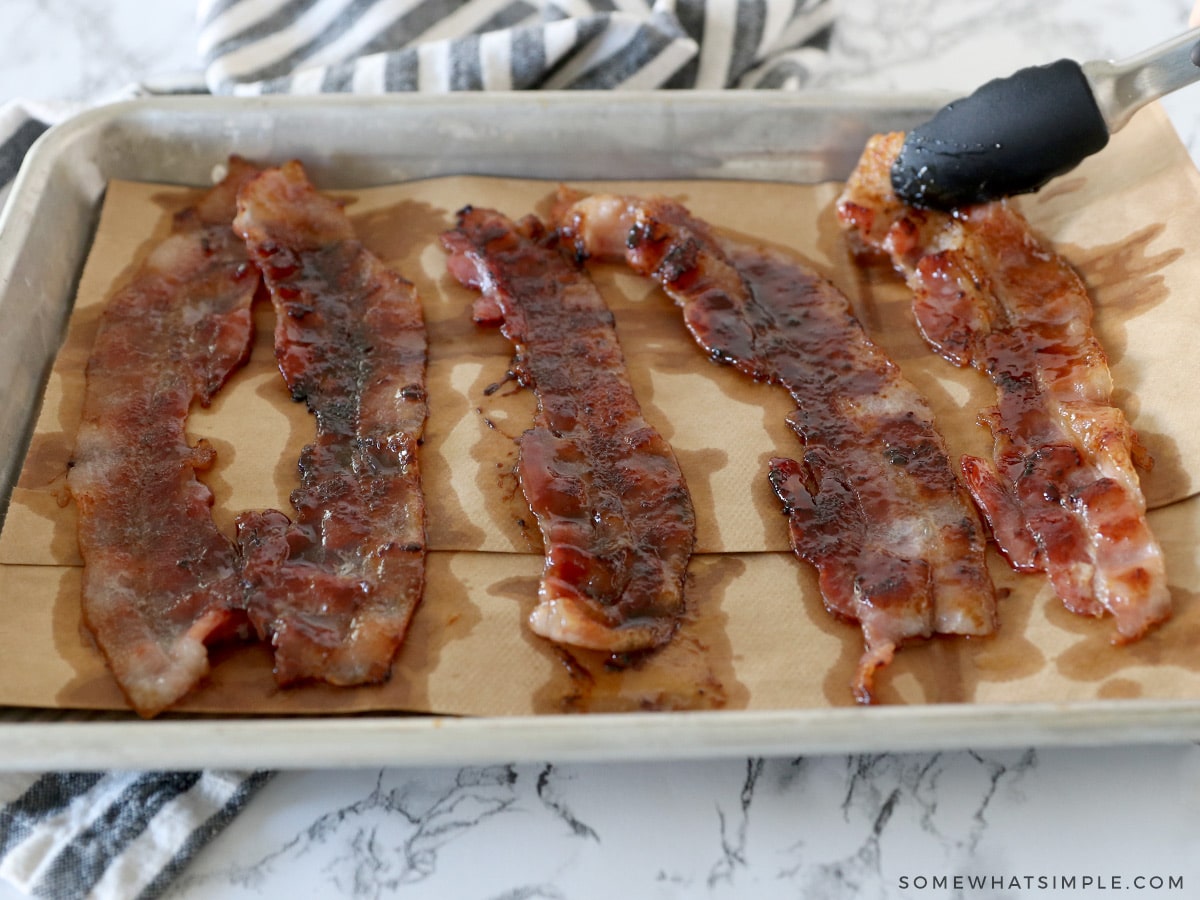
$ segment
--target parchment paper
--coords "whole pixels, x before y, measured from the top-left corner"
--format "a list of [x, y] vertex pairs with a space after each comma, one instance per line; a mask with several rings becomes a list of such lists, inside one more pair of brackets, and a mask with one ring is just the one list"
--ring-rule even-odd
[[[428, 590], [389, 684], [366, 689], [274, 688], [267, 651], [257, 646], [217, 648], [211, 679], [178, 709], [235, 713], [347, 712], [379, 709], [490, 715], [652, 707], [792, 708], [852, 703], [847, 685], [862, 642], [857, 627], [835, 621], [823, 610], [811, 571], [788, 552], [786, 522], [765, 478], [767, 458], [799, 452], [784, 418], [793, 405], [785, 393], [710, 362], [692, 343], [674, 306], [651, 284], [608, 265], [591, 269], [614, 313], [635, 389], [646, 414], [675, 447], [696, 504], [700, 529], [688, 587], [691, 617], [673, 646], [618, 674], [584, 652], [567, 654], [532, 636], [525, 626], [541, 565], [539, 536], [513, 476], [514, 438], [529, 425], [534, 398], [505, 379], [512, 348], [497, 332], [471, 323], [471, 293], [449, 279], [436, 238], [464, 204], [494, 206], [514, 217], [547, 210], [551, 184], [463, 176], [343, 193], [357, 231], [370, 248], [416, 284], [425, 305], [430, 337], [430, 415], [422, 457], [431, 549]], [[1200, 697], [1196, 539], [1200, 526], [1200, 499], [1190, 500], [1200, 469], [1200, 416], [1192, 404], [1191, 349], [1200, 320], [1193, 287], [1200, 283], [1200, 264], [1188, 238], [1200, 232], [1200, 178], [1161, 112], [1155, 107], [1138, 115], [1104, 152], [1020, 204], [1037, 230], [1080, 270], [1096, 301], [1096, 328], [1110, 357], [1118, 398], [1157, 461], [1143, 481], [1165, 549], [1178, 610], [1171, 622], [1132, 648], [1110, 648], [1111, 624], [1066, 614], [1040, 576], [1014, 576], [994, 554], [991, 567], [1003, 594], [1001, 634], [984, 640], [941, 639], [905, 648], [879, 681], [883, 702], [1026, 701], [1125, 696]], [[129, 277], [194, 191], [116, 181], [110, 184], [64, 346], [50, 378], [29, 454], [0, 537], [0, 704], [123, 709], [124, 703], [79, 622], [79, 560], [64, 477], [82, 402], [83, 371], [103, 304]], [[866, 328], [929, 399], [953, 453], [990, 454], [990, 438], [974, 417], [994, 396], [981, 375], [956, 369], [927, 350], [912, 324], [907, 291], [885, 266], [850, 260], [832, 215], [838, 184], [807, 186], [734, 182], [578, 183], [585, 189], [667, 193], [726, 232], [791, 250], [847, 292]], [[227, 531], [242, 510], [271, 507], [289, 512], [298, 449], [314, 435], [310, 415], [290, 399], [273, 364], [269, 305], [259, 304], [255, 353], [209, 408], [194, 411], [188, 429], [216, 446], [219, 463], [206, 479], [216, 495], [215, 518]]]

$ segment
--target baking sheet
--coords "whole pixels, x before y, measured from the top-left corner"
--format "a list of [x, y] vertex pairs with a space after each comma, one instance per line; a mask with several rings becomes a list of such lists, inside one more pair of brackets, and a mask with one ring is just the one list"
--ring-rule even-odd
[[[781, 518], [741, 488], [753, 465], [714, 465], [712, 434], [737, 438], [721, 452], [736, 460], [780, 443], [770, 424], [788, 410], [786, 398], [770, 398], [732, 372], [709, 366], [700, 377], [717, 382], [716, 398], [746, 390], [735, 428], [712, 428], [721, 415], [697, 417], [688, 374], [673, 399], [660, 362], [634, 369], [635, 383], [684, 459], [709, 487], [713, 512], [692, 577], [692, 592], [704, 595], [680, 644], [704, 653], [683, 653], [672, 679], [691, 693], [664, 697], [662, 671], [606, 680], [602, 671], [586, 690], [565, 672], [562, 658], [523, 633], [520, 620], [541, 561], [528, 530], [516, 524], [520, 497], [501, 477], [473, 479], [475, 486], [498, 484], [505, 504], [482, 503], [483, 522], [466, 518], [434, 539], [431, 568], [445, 584], [468, 585], [465, 604], [417, 619], [436, 651], [403, 652], [394, 682], [382, 689], [274, 691], [265, 675], [265, 655], [252, 649], [222, 655], [211, 684], [184, 708], [239, 714], [250, 708], [294, 713], [400, 708], [503, 717], [567, 709], [635, 708], [645, 703], [686, 707], [721, 702], [726, 721], [749, 718], [732, 710], [779, 710], [804, 715], [850, 703], [845, 685], [858, 650], [858, 630], [831, 621], [821, 609], [810, 575], [787, 554]], [[1191, 274], [1182, 235], [1195, 227], [1195, 175], [1161, 117], [1127, 133], [1144, 143], [1130, 143], [1133, 176], [1121, 191], [1119, 173], [1099, 169], [1104, 189], [1090, 193], [1086, 169], [1025, 205], [1031, 217], [1097, 285], [1101, 337], [1110, 346], [1122, 401], [1160, 460], [1147, 485], [1159, 502], [1191, 493], [1192, 423], [1179, 396], [1147, 389], [1181, 381], [1136, 349], [1153, 345], [1159, 358], [1191, 328], [1153, 326], [1154, 310], [1191, 323], [1186, 303], [1172, 309]], [[1108, 625], [1073, 619], [1032, 579], [1017, 579], [997, 564], [998, 583], [1010, 588], [1002, 636], [989, 642], [941, 641], [905, 650], [883, 680], [888, 702], [911, 704], [969, 700], [979, 708], [998, 702], [1028, 705], [1082, 702], [1093, 713], [1110, 698], [1143, 698], [1128, 704], [1130, 712], [1197, 696], [1196, 673], [1182, 639], [1196, 632], [1195, 604], [1188, 590], [1175, 590], [1180, 612], [1170, 626], [1129, 653], [1107, 647]], [[34, 438], [32, 458], [44, 483], [22, 475], [1, 538], [0, 598], [54, 597], [52, 604], [16, 603], [0, 629], [10, 704], [26, 706], [53, 704], [104, 708], [120, 701], [71, 617], [76, 567], [60, 554], [73, 552], [53, 483], [54, 441]], [[777, 243], [781, 234], [860, 303], [865, 321], [936, 404], [961, 413], [985, 395], [929, 355], [904, 329], [904, 297], [886, 271], [849, 267], [828, 220], [836, 186], [720, 185], [667, 185], [715, 223]], [[416, 202], [427, 230], [462, 201], [478, 202], [483, 182], [455, 179], [449, 197], [420, 195], [448, 184], [408, 185], [418, 196], [359, 190], [349, 210], [377, 250], [413, 278], [412, 252], [420, 263], [419, 287], [460, 306], [468, 299], [437, 272], [437, 247], [409, 250], [381, 212]], [[464, 315], [467, 333], [491, 346], [470, 364], [479, 371], [458, 381], [469, 404], [430, 440], [455, 457], [452, 423], [472, 423], [460, 446], [490, 436], [500, 443], [482, 455], [504, 468], [512, 433], [489, 427], [482, 388], [501, 376], [510, 351], [497, 335], [475, 335]], [[89, 293], [108, 294], [179, 195], [151, 186], [122, 216], [126, 250], [107, 253], [110, 269], [80, 283], [81, 313]], [[628, 357], [646, 361], [636, 335], [660, 340], [657, 329], [627, 326], [647, 316], [669, 329], [678, 315], [648, 286], [610, 270], [598, 274], [616, 309]], [[1173, 584], [1195, 584], [1196, 503], [1177, 503], [1153, 516], [1168, 551]], [[270, 450], [272, 478], [246, 480], [268, 490], [253, 496], [231, 486], [223, 501], [229, 510], [285, 503], [287, 479], [277, 475], [290, 443]], [[516, 215], [537, 207], [550, 185], [507, 185], [491, 202]], [[1174, 198], [1172, 219], [1132, 230], [1120, 220], [1164, 198]], [[700, 359], [684, 335], [666, 344], [672, 367]], [[284, 406], [275, 412], [288, 427], [266, 431], [303, 442], [304, 425]], [[515, 422], [526, 397], [502, 390], [493, 395]], [[243, 395], [263, 400], [272, 376], [268, 363]], [[31, 491], [54, 504], [14, 528], [31, 504]], [[955, 428], [952, 444], [978, 443], [981, 428]], [[925, 706], [909, 707], [902, 722], [920, 723]], [[763, 203], [785, 212], [779, 219], [757, 213]], [[20, 673], [50, 671], [55, 678], [28, 678], [22, 687]], [[739, 520], [718, 514], [727, 508], [753, 511]], [[706, 697], [696, 694], [696, 683], [719, 687]], [[1111, 194], [1113, 205], [1107, 212], [1093, 205]], [[1180, 215], [1181, 178], [1189, 199]], [[631, 730], [642, 715], [619, 718]], [[759, 189], [763, 202], [743, 202]], [[136, 207], [149, 217], [134, 225]], [[25, 527], [40, 517], [43, 531]], [[110, 232], [101, 225], [97, 247]]]

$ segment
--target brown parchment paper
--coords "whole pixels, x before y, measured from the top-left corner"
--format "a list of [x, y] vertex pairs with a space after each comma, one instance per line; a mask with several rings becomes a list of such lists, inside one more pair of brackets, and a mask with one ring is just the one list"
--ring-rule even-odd
[[[530, 635], [523, 620], [532, 607], [541, 560], [540, 540], [512, 472], [515, 437], [529, 425], [534, 399], [505, 378], [512, 348], [498, 333], [471, 323], [471, 293], [449, 279], [436, 238], [463, 204], [494, 206], [513, 216], [546, 211], [554, 184], [461, 176], [343, 193], [355, 228], [369, 248], [415, 283], [425, 304], [430, 340], [430, 414], [422, 456], [431, 549], [427, 593], [388, 684], [372, 688], [274, 688], [267, 650], [253, 645], [215, 649], [212, 677], [178, 709], [235, 713], [353, 712], [378, 709], [485, 715], [608, 709], [722, 707], [791, 708], [851, 704], [848, 683], [862, 643], [857, 627], [835, 621], [823, 610], [812, 572], [788, 553], [786, 523], [764, 477], [768, 457], [799, 451], [783, 419], [792, 406], [787, 394], [709, 362], [688, 337], [677, 310], [653, 285], [608, 265], [591, 270], [614, 313], [633, 382], [646, 416], [674, 446], [697, 505], [699, 546], [689, 574], [689, 620], [672, 646], [620, 673], [585, 653], [565, 653]], [[904, 649], [879, 681], [883, 702], [1028, 701], [1127, 696], [1200, 697], [1196, 539], [1200, 527], [1200, 499], [1190, 500], [1200, 468], [1200, 416], [1192, 404], [1191, 348], [1199, 323], [1200, 261], [1189, 242], [1200, 230], [1200, 178], [1161, 112], [1153, 107], [1138, 116], [1104, 152], [1020, 204], [1036, 229], [1079, 269], [1095, 299], [1097, 331], [1110, 356], [1117, 397], [1157, 461], [1143, 481], [1165, 549], [1178, 611], [1171, 622], [1134, 647], [1110, 648], [1111, 624], [1068, 615], [1040, 576], [1016, 576], [993, 554], [992, 571], [1004, 598], [1001, 634], [984, 640], [940, 639]], [[116, 181], [110, 184], [64, 345], [49, 380], [29, 453], [0, 536], [0, 705], [123, 708], [124, 704], [78, 620], [80, 564], [64, 477], [83, 394], [83, 371], [104, 302], [124, 283], [195, 191]], [[928, 352], [912, 324], [907, 291], [883, 265], [850, 260], [832, 214], [839, 185], [696, 182], [581, 184], [585, 188], [668, 193], [726, 232], [792, 251], [847, 292], [866, 328], [929, 399], [953, 454], [991, 452], [988, 435], [974, 417], [994, 396], [981, 375], [956, 369]], [[215, 494], [215, 518], [225, 530], [242, 510], [272, 507], [288, 511], [298, 451], [314, 434], [310, 416], [291, 401], [273, 364], [270, 306], [259, 304], [254, 355], [207, 409], [194, 410], [188, 430], [215, 445], [219, 463], [206, 479]]]

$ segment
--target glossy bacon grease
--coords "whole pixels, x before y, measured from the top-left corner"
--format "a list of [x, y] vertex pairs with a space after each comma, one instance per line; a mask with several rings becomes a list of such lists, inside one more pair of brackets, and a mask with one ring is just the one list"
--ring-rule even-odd
[[442, 235], [450, 272], [464, 285], [479, 291], [473, 313], [478, 324], [497, 325], [516, 348], [512, 372], [535, 393], [538, 405], [534, 426], [519, 436], [518, 474], [522, 490], [538, 522], [545, 544], [545, 564], [536, 607], [529, 619], [532, 631], [557, 643], [619, 654], [652, 649], [670, 641], [684, 612], [684, 578], [694, 543], [695, 519], [692, 503], [674, 454], [665, 440], [643, 417], [627, 374], [612, 315], [592, 282], [560, 253], [554, 234], [533, 217], [514, 223], [496, 211], [468, 207], [459, 213], [457, 228]]
[[184, 695], [209, 671], [206, 643], [231, 633], [242, 621], [238, 551], [218, 530], [211, 515], [212, 493], [194, 474], [212, 467], [216, 452], [205, 442], [189, 445], [185, 425], [193, 401], [207, 405], [229, 376], [248, 359], [253, 333], [250, 307], [260, 280], [240, 237], [231, 230], [237, 190], [258, 172], [245, 161], [231, 160], [228, 176], [195, 206], [176, 215], [171, 235], [154, 249], [129, 284], [108, 301], [87, 367], [83, 411], [67, 481], [79, 513], [78, 539], [83, 561], [82, 615], [130, 704], [143, 716], [154, 716]]
[[1123, 413], [1112, 404], [1112, 382], [1105, 355], [1092, 330], [1092, 307], [1085, 286], [1068, 264], [1034, 237], [1022, 216], [1004, 201], [966, 207], [951, 214], [907, 207], [893, 195], [889, 168], [904, 141], [903, 133], [872, 138], [839, 203], [839, 217], [857, 242], [889, 256], [913, 291], [913, 307], [920, 330], [933, 349], [957, 366], [971, 366], [988, 376], [996, 388], [997, 403], [979, 416], [994, 436], [994, 462], [964, 456], [962, 471], [1000, 549], [1016, 570], [1045, 572], [1067, 608], [1084, 616], [1114, 615], [1117, 643], [1135, 640], [1171, 613], [1162, 552], [1146, 522], [1146, 506], [1134, 465], [1150, 462]]
[[579, 257], [625, 261], [634, 271], [657, 281], [682, 310], [686, 325], [698, 345], [714, 360], [731, 365], [755, 379], [787, 388], [798, 408], [787, 420], [805, 448], [801, 459], [772, 458], [768, 477], [789, 518], [791, 543], [797, 555], [817, 568], [824, 603], [834, 614], [860, 624], [866, 645], [852, 687], [857, 700], [870, 703], [875, 671], [889, 662], [902, 641], [934, 634], [987, 635], [995, 629], [995, 592], [985, 567], [985, 536], [966, 493], [953, 474], [942, 437], [936, 432], [929, 407], [856, 320], [845, 297], [832, 285], [793, 258], [723, 237], [671, 199], [604, 195], [584, 196], [561, 192], [556, 220], [564, 240], [572, 243]]
[[316, 439], [300, 453], [301, 486], [292, 494], [295, 522], [276, 510], [239, 516], [237, 540], [245, 556], [246, 611], [259, 634], [274, 645], [276, 678], [282, 685], [309, 678], [344, 686], [384, 680], [423, 591], [425, 565], [424, 504], [416, 455], [427, 413], [425, 385], [426, 336], [421, 305], [412, 285], [388, 269], [358, 242], [340, 204], [314, 190], [299, 162], [292, 162], [254, 178], [240, 193], [235, 225], [262, 271], [276, 311], [275, 357], [294, 399], [305, 401], [316, 420]]

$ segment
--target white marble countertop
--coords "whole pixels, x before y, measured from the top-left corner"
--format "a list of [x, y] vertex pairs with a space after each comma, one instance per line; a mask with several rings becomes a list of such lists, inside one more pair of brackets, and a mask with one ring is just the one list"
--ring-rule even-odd
[[[1184, 745], [867, 755], [594, 765], [545, 763], [473, 767], [282, 772], [198, 858], [167, 894], [176, 898], [346, 897], [477, 898], [657, 898], [1110, 897], [1115, 889], [1149, 897], [1200, 897], [1200, 747]], [[964, 93], [988, 78], [1064, 56], [1118, 58], [1140, 51], [1184, 28], [1188, 0], [905, 0], [845, 0], [824, 87], [858, 91], [945, 90]], [[0, 43], [0, 99], [94, 101], [130, 82], [197, 68], [192, 0], [5, 0]], [[1168, 99], [1165, 106], [1195, 159], [1200, 158], [1200, 90], [1198, 86]], [[19, 896], [0, 882], [0, 900]]]

